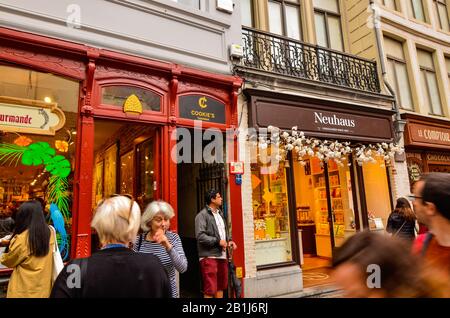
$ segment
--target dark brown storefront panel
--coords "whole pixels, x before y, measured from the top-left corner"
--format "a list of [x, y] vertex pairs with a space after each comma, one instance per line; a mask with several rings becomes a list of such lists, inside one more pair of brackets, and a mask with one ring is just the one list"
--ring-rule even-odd
[[285, 101], [257, 97], [252, 99], [252, 105], [250, 123], [254, 127], [266, 127], [270, 125], [278, 127], [282, 129], [289, 130], [296, 125], [299, 131], [303, 131], [308, 136], [327, 138], [336, 138], [350, 140], [370, 142], [389, 142], [393, 140], [392, 116], [392, 111], [381, 109], [367, 109], [361, 110], [362, 106], [357, 109], [353, 106], [347, 108], [341, 104], [335, 106], [331, 105], [325, 105], [309, 104], [301, 101], [297, 102]]

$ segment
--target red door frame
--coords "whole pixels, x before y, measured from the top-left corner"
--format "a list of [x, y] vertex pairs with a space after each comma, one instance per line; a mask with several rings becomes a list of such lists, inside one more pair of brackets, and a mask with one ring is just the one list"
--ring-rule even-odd
[[[103, 108], [98, 104], [99, 98], [98, 84], [107, 83], [136, 84], [136, 77], [141, 83], [145, 82], [157, 91], [165, 93], [162, 109], [163, 113], [146, 115], [136, 121], [160, 125], [161, 155], [162, 199], [169, 201], [177, 212], [177, 164], [170, 160], [170, 150], [177, 142], [170, 138], [178, 126], [193, 126], [193, 122], [178, 119], [177, 106], [178, 96], [185, 94], [207, 94], [227, 104], [227, 125], [215, 125], [205, 124], [203, 128], [216, 127], [222, 130], [237, 127], [237, 93], [243, 81], [238, 77], [211, 73], [178, 65], [173, 63], [161, 62], [47, 37], [0, 27], [0, 40], [2, 44], [0, 51], [0, 59], [6, 61], [41, 71], [45, 71], [64, 76], [80, 81], [79, 118], [77, 124], [78, 131], [76, 160], [74, 178], [74, 192], [72, 224], [72, 242], [71, 257], [85, 257], [89, 255], [91, 245], [90, 230], [92, 198], [92, 186], [94, 127], [94, 116], [124, 120], [124, 113], [121, 117], [116, 112]], [[230, 205], [233, 230], [233, 238], [239, 246], [234, 255], [236, 266], [244, 268], [244, 246], [241, 189], [235, 182], [230, 182]], [[228, 149], [235, 148], [233, 160], [237, 160], [238, 148], [237, 137], [227, 141]], [[171, 227], [176, 231], [178, 226], [175, 217]], [[235, 180], [230, 173], [229, 180]], [[105, 76], [97, 78], [103, 72]], [[109, 64], [109, 68], [103, 67]]]

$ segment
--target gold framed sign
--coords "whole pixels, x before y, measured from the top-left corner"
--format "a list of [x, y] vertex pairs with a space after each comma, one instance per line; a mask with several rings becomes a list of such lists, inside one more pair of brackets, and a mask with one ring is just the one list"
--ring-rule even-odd
[[56, 131], [64, 127], [65, 121], [65, 117], [64, 113], [57, 105], [57, 103], [47, 103], [43, 101], [0, 96], [0, 130], [13, 132], [46, 135], [55, 135]]

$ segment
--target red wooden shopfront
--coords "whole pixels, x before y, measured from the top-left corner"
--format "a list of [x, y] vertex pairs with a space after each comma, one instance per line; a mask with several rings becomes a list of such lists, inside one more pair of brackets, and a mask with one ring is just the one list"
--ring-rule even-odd
[[[180, 118], [178, 110], [178, 98], [184, 95], [203, 95], [226, 104], [225, 124], [203, 123], [203, 129], [214, 127], [224, 132], [228, 128], [235, 128], [238, 122], [237, 111], [237, 102], [238, 90], [242, 83], [240, 78], [231, 76], [210, 73], [167, 62], [156, 61], [91, 47], [84, 45], [8, 29], [0, 27], [0, 63], [47, 72], [80, 81], [79, 106], [79, 114], [77, 124], [77, 147], [75, 164], [72, 215], [72, 229], [71, 258], [86, 257], [91, 254], [91, 239], [92, 197], [94, 158], [94, 131], [96, 119], [120, 120], [125, 122], [151, 125], [155, 127], [160, 153], [160, 166], [161, 182], [159, 197], [167, 201], [177, 210], [177, 164], [170, 159], [172, 147], [176, 144], [176, 140], [171, 140], [172, 133], [179, 127], [194, 128], [194, 121]], [[101, 104], [101, 88], [112, 85], [122, 85], [147, 89], [161, 96], [161, 111], [144, 111], [141, 115], [131, 116], [124, 113], [122, 109]], [[241, 189], [234, 181], [234, 176], [228, 173], [229, 199], [234, 240], [239, 247], [234, 254], [235, 266], [244, 268], [244, 255]], [[238, 152], [237, 139], [227, 140], [227, 149], [233, 147], [235, 156]], [[171, 226], [174, 231], [178, 230], [177, 217], [174, 217]]]

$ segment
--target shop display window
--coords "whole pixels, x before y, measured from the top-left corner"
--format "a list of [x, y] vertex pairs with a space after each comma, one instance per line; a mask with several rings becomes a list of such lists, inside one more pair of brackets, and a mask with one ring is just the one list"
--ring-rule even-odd
[[61, 214], [65, 225], [58, 224], [58, 231], [57, 236], [62, 256], [67, 260], [69, 256], [72, 218], [73, 184], [73, 176], [75, 167], [78, 108], [79, 82], [67, 79], [53, 74], [5, 65], [0, 65], [0, 210], [8, 214], [14, 211], [25, 201], [32, 199], [40, 200], [45, 206], [46, 221], [54, 224], [56, 215]]
[[288, 195], [286, 169], [284, 162], [280, 162], [277, 169], [268, 169], [267, 165], [259, 164], [251, 164], [252, 193], [254, 224], [254, 230], [256, 249], [256, 266], [292, 261], [292, 253], [290, 223], [288, 200]]
[[373, 163], [365, 163], [362, 167], [365, 193], [369, 223], [370, 230], [382, 230], [386, 228], [388, 217], [392, 210], [387, 171], [382, 158], [377, 158], [377, 162]]

